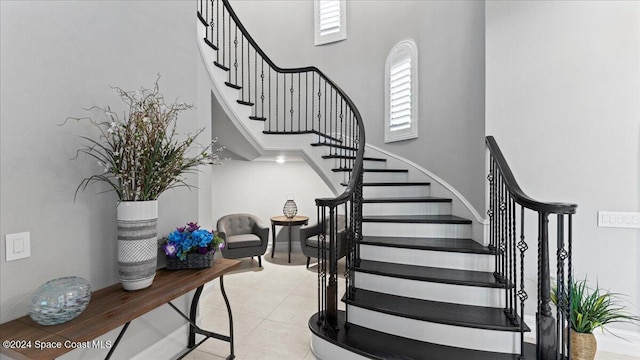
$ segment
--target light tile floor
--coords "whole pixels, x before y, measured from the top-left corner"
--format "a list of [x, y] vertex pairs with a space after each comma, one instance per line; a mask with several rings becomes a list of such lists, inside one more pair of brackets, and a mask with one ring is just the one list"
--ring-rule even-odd
[[[286, 252], [276, 253], [273, 259], [268, 254], [263, 257], [263, 268], [258, 267], [257, 260], [243, 259], [239, 269], [224, 276], [225, 289], [232, 308], [234, 327], [236, 360], [316, 360], [310, 350], [311, 333], [307, 325], [308, 320], [317, 310], [317, 270], [312, 259], [311, 267], [306, 269], [306, 257], [293, 253], [291, 264], [287, 263]], [[223, 299], [219, 291], [219, 283], [215, 281], [213, 287], [201, 300], [202, 327], [223, 334], [228, 334], [228, 320]], [[229, 344], [213, 339], [209, 339], [184, 359], [191, 360], [223, 360], [229, 353]], [[640, 360], [640, 357], [636, 357], [599, 352], [595, 360]], [[339, 279], [339, 289], [344, 289], [344, 279]]]

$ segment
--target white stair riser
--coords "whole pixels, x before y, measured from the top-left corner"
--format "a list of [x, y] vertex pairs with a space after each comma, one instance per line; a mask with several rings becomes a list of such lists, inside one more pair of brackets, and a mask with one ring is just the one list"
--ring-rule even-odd
[[363, 212], [364, 216], [373, 215], [451, 215], [451, 203], [445, 202], [432, 202], [430, 203], [425, 202], [421, 203], [363, 203]]
[[364, 182], [399, 182], [408, 181], [408, 173], [404, 172], [364, 172], [363, 179]]
[[355, 287], [363, 289], [383, 293], [413, 298], [442, 302], [489, 307], [504, 308], [504, 289], [429, 282], [384, 276], [360, 272], [356, 272], [355, 277]]
[[378, 161], [364, 160], [363, 165], [364, 168], [367, 169], [382, 169], [387, 167], [386, 164], [386, 162], [382, 161]]
[[343, 360], [368, 360], [368, 358], [364, 357], [353, 352], [347, 350], [339, 346], [333, 344], [323, 339], [312, 333], [311, 340], [311, 350], [314, 356], [319, 360], [334, 360], [338, 359]]
[[471, 224], [450, 224], [416, 223], [394, 223], [372, 222], [363, 222], [363, 235], [368, 236], [410, 237], [431, 237], [454, 238], [471, 238]]
[[363, 244], [361, 247], [361, 258], [367, 260], [413, 265], [478, 271], [493, 272], [495, 269], [494, 257], [490, 255], [460, 253], [410, 249], [368, 245]]
[[408, 197], [425, 196], [430, 196], [430, 186], [363, 186], [363, 198], [392, 197], [400, 197], [404, 198]]
[[348, 304], [349, 321], [361, 326], [395, 335], [422, 341], [463, 348], [505, 353], [520, 353], [520, 332], [512, 332], [482, 329], [434, 323], [391, 315], [361, 308]]
[[[332, 159], [324, 159], [324, 161], [332, 163], [333, 168], [352, 168], [353, 164], [353, 159], [348, 159], [334, 158]], [[386, 167], [386, 163], [381, 161], [368, 161], [364, 160], [363, 167], [366, 169], [381, 169]]]

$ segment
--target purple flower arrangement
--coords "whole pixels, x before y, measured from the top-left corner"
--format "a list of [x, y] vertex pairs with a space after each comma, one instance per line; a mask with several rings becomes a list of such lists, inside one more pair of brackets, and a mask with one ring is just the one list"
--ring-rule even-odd
[[185, 260], [188, 253], [194, 253], [205, 254], [211, 251], [222, 250], [224, 247], [223, 239], [209, 231], [201, 228], [197, 223], [189, 222], [186, 226], [180, 227], [168, 235], [163, 248], [164, 252], [168, 257], [177, 258], [181, 260]]

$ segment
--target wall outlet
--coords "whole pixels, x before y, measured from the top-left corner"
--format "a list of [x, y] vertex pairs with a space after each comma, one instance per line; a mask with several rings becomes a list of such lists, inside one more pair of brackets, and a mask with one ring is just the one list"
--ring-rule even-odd
[[634, 228], [640, 228], [640, 212], [620, 212], [602, 211], [598, 211], [598, 227]]
[[6, 261], [11, 261], [30, 257], [30, 232], [21, 232], [23, 233], [7, 234], [5, 238], [6, 242]]

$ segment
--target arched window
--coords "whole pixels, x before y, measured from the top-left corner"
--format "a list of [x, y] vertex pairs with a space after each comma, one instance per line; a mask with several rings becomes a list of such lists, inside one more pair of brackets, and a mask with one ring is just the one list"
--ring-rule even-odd
[[385, 142], [399, 141], [418, 137], [418, 57], [417, 46], [413, 40], [403, 40], [392, 49], [387, 58], [385, 73]]
[[321, 45], [346, 39], [346, 7], [345, 0], [314, 0], [314, 35], [315, 45]]

